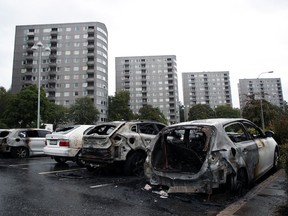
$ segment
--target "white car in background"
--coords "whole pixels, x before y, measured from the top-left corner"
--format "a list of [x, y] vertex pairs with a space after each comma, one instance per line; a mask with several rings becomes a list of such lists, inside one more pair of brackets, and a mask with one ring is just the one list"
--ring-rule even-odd
[[55, 132], [46, 136], [46, 145], [44, 148], [44, 154], [48, 155], [57, 162], [60, 163], [64, 163], [67, 161], [73, 161], [77, 163], [78, 165], [82, 166], [82, 162], [78, 160], [78, 155], [81, 149], [82, 145], [82, 140], [83, 134], [86, 130], [91, 128], [96, 125], [74, 125], [72, 126], [67, 126], [55, 131]]

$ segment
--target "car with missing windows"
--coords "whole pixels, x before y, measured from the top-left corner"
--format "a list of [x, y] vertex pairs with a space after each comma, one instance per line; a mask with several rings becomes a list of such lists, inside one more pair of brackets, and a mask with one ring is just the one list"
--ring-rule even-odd
[[169, 126], [163, 129], [156, 137], [150, 145], [147, 158], [144, 165], [144, 171], [147, 179], [152, 186], [162, 186], [166, 188], [168, 193], [204, 193], [211, 194], [214, 189], [223, 187], [235, 193], [242, 193], [245, 188], [273, 168], [277, 170], [279, 157], [279, 148], [272, 136], [274, 132], [268, 131], [264, 133], [261, 129], [249, 120], [240, 118], [232, 119], [209, 119], [184, 122]]
[[2, 130], [0, 133], [0, 152], [5, 153], [11, 153], [12, 156], [16, 158], [26, 158], [30, 156], [38, 155], [42, 155], [44, 154], [43, 149], [45, 145], [45, 138], [47, 134], [51, 133], [51, 131], [42, 129], [24, 128], [20, 128], [22, 129], [14, 129]]
[[47, 156], [48, 155], [58, 163], [64, 163], [67, 161], [71, 161], [75, 162], [79, 165], [81, 166], [83, 165], [79, 159], [78, 158], [79, 152], [81, 151], [83, 134], [85, 133], [85, 131], [93, 127], [95, 125], [72, 125], [70, 126], [66, 126], [58, 129], [54, 132], [46, 136], [46, 145], [44, 148], [44, 152]]
[[79, 157], [85, 164], [88, 170], [109, 165], [120, 165], [126, 175], [143, 175], [143, 165], [147, 155], [146, 153], [147, 147], [155, 137], [166, 125], [158, 122], [148, 121], [114, 121], [112, 122], [100, 123], [85, 133], [83, 137], [83, 143], [82, 150]]

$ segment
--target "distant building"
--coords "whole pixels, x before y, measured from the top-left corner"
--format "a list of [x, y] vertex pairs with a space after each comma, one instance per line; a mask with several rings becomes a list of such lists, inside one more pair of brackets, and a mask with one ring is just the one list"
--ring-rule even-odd
[[[41, 85], [45, 91], [48, 98], [57, 104], [68, 106], [74, 103], [76, 98], [87, 96], [91, 98], [100, 113], [100, 121], [107, 121], [108, 93], [108, 33], [106, 27], [103, 23], [95, 22], [88, 22], [86, 23], [76, 23], [54, 24], [16, 26], [13, 67], [12, 86], [12, 92], [17, 93], [25, 86], [38, 83], [38, 72], [39, 50], [33, 50], [32, 47], [40, 41], [43, 45], [41, 59]], [[45, 51], [45, 47], [50, 47], [50, 52]]]
[[116, 57], [115, 61], [116, 75], [116, 91], [125, 90], [130, 92], [130, 107], [133, 112], [137, 114], [141, 107], [148, 104], [154, 107], [158, 107], [168, 120], [171, 123], [179, 122], [179, 109], [178, 86], [176, 55], [163, 55], [159, 56], [143, 56], [121, 57]]
[[232, 107], [231, 92], [230, 82], [229, 71], [217, 71], [213, 72], [186, 72], [182, 73], [183, 93], [183, 99], [185, 110], [185, 120], [187, 120], [188, 116], [189, 109], [194, 105], [199, 104], [207, 104], [213, 109], [220, 105], [228, 105]]
[[240, 109], [243, 109], [247, 102], [248, 101], [254, 98], [255, 100], [263, 99], [279, 107], [283, 108], [283, 96], [281, 83], [281, 79], [279, 78], [259, 78], [257, 79], [239, 79], [238, 88], [240, 104]]

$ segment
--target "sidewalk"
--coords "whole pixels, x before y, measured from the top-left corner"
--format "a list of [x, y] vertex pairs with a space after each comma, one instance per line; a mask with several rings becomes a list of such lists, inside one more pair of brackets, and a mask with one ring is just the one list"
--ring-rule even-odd
[[283, 205], [288, 205], [288, 200], [287, 187], [288, 179], [284, 170], [280, 169], [274, 174], [248, 192], [247, 194], [236, 202], [230, 205], [216, 215], [219, 216], [273, 216], [277, 216], [276, 212], [277, 208]]

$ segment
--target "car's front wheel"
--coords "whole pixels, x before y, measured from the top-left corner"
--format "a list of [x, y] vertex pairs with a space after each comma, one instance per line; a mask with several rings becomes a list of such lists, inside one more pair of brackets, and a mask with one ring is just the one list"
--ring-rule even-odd
[[273, 170], [276, 171], [278, 170], [279, 166], [279, 154], [278, 150], [275, 149], [274, 153], [273, 166]]
[[11, 150], [12, 157], [17, 158], [25, 158], [29, 157], [29, 150], [27, 148], [23, 147], [13, 147]]

